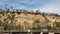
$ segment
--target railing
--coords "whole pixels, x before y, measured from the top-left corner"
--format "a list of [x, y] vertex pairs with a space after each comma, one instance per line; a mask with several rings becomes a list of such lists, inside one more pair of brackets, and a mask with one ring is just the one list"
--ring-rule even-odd
[[40, 30], [28, 30], [30, 29], [24, 31], [22, 30], [3, 30], [0, 32], [51, 32], [60, 33], [60, 30], [51, 30], [53, 29], [49, 30], [44, 29]]
[[51, 30], [45, 29], [28, 29], [24, 28], [26, 29], [22, 28], [19, 30], [14, 30], [16, 29], [12, 30], [4, 30], [4, 27], [0, 27], [0, 32], [59, 32], [60, 34], [60, 30], [58, 29], [49, 29]]

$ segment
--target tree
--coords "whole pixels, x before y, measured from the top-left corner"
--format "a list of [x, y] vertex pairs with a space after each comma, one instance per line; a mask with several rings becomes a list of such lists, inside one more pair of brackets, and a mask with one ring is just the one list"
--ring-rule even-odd
[[2, 25], [2, 21], [0, 19], [0, 28]]
[[[4, 24], [5, 30], [7, 28], [9, 30], [13, 29], [12, 30], [14, 29], [14, 22], [15, 14], [10, 14], [12, 15], [8, 15], [7, 18], [4, 19], [5, 26]], [[10, 24], [9, 22], [10, 20]]]
[[55, 29], [59, 29], [60, 31], [60, 22], [55, 21], [55, 26], [56, 24]]
[[56, 27], [60, 27], [60, 22], [55, 21], [55, 23]]
[[29, 28], [29, 23], [26, 22], [28, 21], [24, 21], [24, 26], [27, 28]]
[[41, 28], [39, 24], [41, 22], [39, 20], [35, 20], [33, 23], [33, 26], [36, 26], [31, 29], [37, 29], [37, 30]]
[[52, 27], [48, 25], [45, 27], [49, 30], [53, 29], [52, 28]]

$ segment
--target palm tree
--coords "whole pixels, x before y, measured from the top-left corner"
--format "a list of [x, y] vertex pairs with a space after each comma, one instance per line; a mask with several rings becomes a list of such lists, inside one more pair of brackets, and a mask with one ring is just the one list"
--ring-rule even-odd
[[7, 9], [7, 4], [5, 4], [5, 9]]
[[11, 8], [12, 9], [13, 9], [12, 5]]

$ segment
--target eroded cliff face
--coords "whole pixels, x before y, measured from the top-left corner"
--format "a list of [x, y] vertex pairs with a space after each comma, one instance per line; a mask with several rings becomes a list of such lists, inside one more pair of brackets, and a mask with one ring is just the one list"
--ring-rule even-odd
[[5, 26], [7, 23], [7, 27], [8, 25], [13, 26], [11, 25], [16, 26], [26, 26], [27, 28], [31, 28], [36, 26], [37, 27], [37, 25], [36, 24], [38, 23], [33, 23], [36, 21], [34, 20], [39, 20], [37, 22], [39, 21], [38, 25], [41, 27], [46, 27], [47, 25], [53, 28], [55, 28], [60, 29], [60, 24], [59, 26], [60, 22], [60, 16], [58, 16], [51, 14], [47, 15], [49, 14], [45, 15], [47, 14], [36, 14], [38, 15], [34, 14], [24, 13], [16, 14], [18, 13], [7, 12], [9, 13], [5, 12], [0, 12], [0, 23], [1, 25], [0, 26]]

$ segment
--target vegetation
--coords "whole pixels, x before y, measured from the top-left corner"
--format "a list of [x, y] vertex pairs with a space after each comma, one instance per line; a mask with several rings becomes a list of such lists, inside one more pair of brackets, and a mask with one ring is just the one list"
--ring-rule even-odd
[[60, 22], [55, 21], [55, 23], [56, 27], [60, 27]]
[[[8, 18], [4, 18], [2, 22], [2, 20], [0, 20], [0, 26], [5, 28], [3, 29], [5, 30], [12, 30], [16, 27], [14, 25], [16, 21], [15, 19], [14, 21], [15, 15], [16, 14], [12, 14], [7, 16], [6, 17]], [[3, 12], [2, 14], [4, 16], [5, 16]], [[1, 18], [2, 18], [2, 17], [1, 16]]]
[[39, 26], [40, 21], [39, 20], [35, 20], [33, 23], [33, 28], [31, 29], [36, 29], [37, 30], [41, 29], [40, 24]]
[[[1, 19], [0, 19], [0, 27], [4, 27], [4, 30], [21, 30], [22, 29], [23, 30], [25, 28], [25, 29], [29, 29], [30, 27], [29, 23], [26, 21], [23, 20], [24, 22], [23, 26], [20, 26], [20, 24], [16, 25], [16, 22], [17, 20], [15, 20], [15, 15], [14, 12], [10, 12], [10, 14], [8, 14], [9, 12], [6, 12], [6, 16], [5, 15], [3, 12], [0, 12], [0, 17]], [[48, 18], [47, 17], [50, 17], [47, 15], [47, 17], [46, 16], [45, 13], [41, 14], [44, 19], [44, 20], [42, 19], [41, 24], [43, 22], [43, 24], [46, 24], [46, 26], [44, 27], [43, 26], [40, 26], [40, 20], [39, 20], [40, 18], [39, 19], [35, 19], [34, 17], [30, 17], [33, 18], [32, 21], [34, 21], [32, 25], [33, 27], [30, 28], [34, 30], [41, 30], [42, 27], [43, 29], [46, 28], [46, 29], [50, 30], [50, 29], [56, 29], [56, 28], [60, 28], [60, 22], [57, 22], [56, 20], [54, 24], [56, 25], [54, 28], [51, 27], [50, 25], [47, 25], [47, 24], [50, 24], [50, 23], [52, 20], [50, 21], [50, 19]], [[36, 14], [39, 14], [39, 11], [36, 11]], [[24, 13], [26, 13], [28, 11], [24, 10]], [[27, 15], [25, 19], [27, 18], [27, 16], [30, 18], [28, 15]], [[55, 17], [52, 17], [53, 19], [55, 19]], [[10, 8], [13, 9], [13, 7]], [[23, 15], [23, 18], [25, 14]], [[9, 11], [9, 9], [7, 11]], [[30, 15], [30, 13], [29, 14]], [[1, 15], [3, 15], [1, 16]], [[7, 17], [5, 18], [5, 17]], [[33, 13], [34, 14], [34, 13]], [[19, 14], [20, 15], [20, 14]], [[32, 15], [32, 14], [31, 14]], [[34, 16], [35, 16], [35, 15]], [[39, 15], [38, 15], [39, 16]], [[44, 22], [43, 21], [44, 21]], [[21, 28], [22, 27], [22, 28]]]
[[30, 28], [29, 25], [30, 24], [26, 22], [28, 21], [24, 21], [24, 26], [26, 29]]
[[45, 27], [49, 30], [53, 28], [52, 27], [48, 25]]

